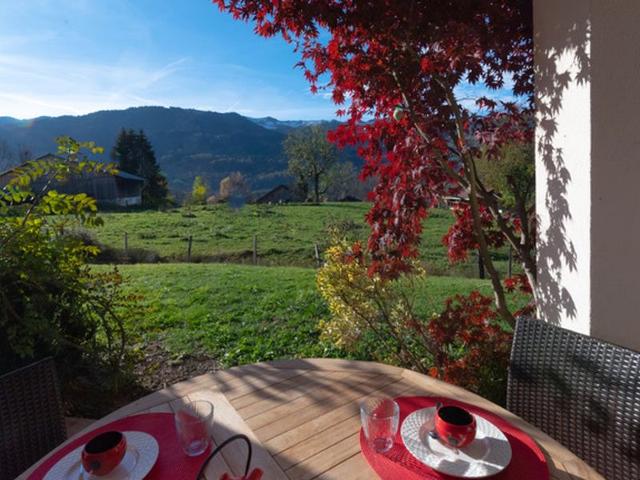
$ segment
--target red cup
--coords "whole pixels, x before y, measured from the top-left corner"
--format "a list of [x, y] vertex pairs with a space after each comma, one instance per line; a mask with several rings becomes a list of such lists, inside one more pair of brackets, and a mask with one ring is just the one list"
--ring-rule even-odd
[[247, 476], [235, 477], [231, 477], [228, 473], [224, 473], [220, 479], [221, 480], [261, 480], [262, 478], [263, 472], [260, 468], [256, 468]]
[[82, 463], [84, 470], [91, 475], [100, 476], [107, 475], [117, 467], [121, 462], [125, 454], [127, 445], [125, 437], [123, 433], [115, 431], [109, 431], [98, 435], [90, 440], [84, 447], [81, 455]]
[[435, 421], [435, 429], [438, 436], [441, 441], [450, 447], [455, 448], [461, 448], [469, 444], [474, 440], [476, 433], [476, 424], [475, 417], [468, 411], [460, 407], [449, 405], [451, 406], [442, 406], [437, 409]]

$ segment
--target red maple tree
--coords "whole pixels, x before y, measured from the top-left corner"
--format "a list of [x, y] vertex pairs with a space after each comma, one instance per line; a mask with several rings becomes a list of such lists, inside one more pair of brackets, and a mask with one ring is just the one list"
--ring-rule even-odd
[[[354, 144], [365, 161], [362, 177], [375, 176], [379, 182], [371, 194], [373, 206], [367, 217], [372, 229], [369, 242], [375, 272], [394, 278], [408, 268], [405, 259], [416, 255], [423, 221], [440, 197], [465, 192], [469, 203], [448, 238], [455, 238], [455, 231], [467, 237], [460, 248], [478, 248], [492, 282], [498, 314], [512, 323], [514, 318], [508, 308], [501, 279], [490, 256], [490, 248], [501, 242], [510, 244], [522, 264], [527, 280], [535, 292], [536, 276], [531, 210], [503, 208], [501, 196], [480, 181], [475, 162], [482, 155], [497, 161], [502, 147], [511, 143], [532, 141], [531, 117], [533, 84], [532, 2], [528, 0], [213, 0], [222, 10], [230, 12], [235, 18], [254, 22], [257, 34], [267, 37], [277, 35], [294, 44], [301, 55], [300, 64], [314, 92], [321, 88], [330, 92], [346, 122], [330, 133], [330, 139], [340, 145]], [[490, 98], [461, 99], [456, 88], [463, 84], [480, 85], [490, 92], [509, 86], [519, 101], [512, 103]], [[497, 231], [499, 235], [488, 234], [488, 228]]]

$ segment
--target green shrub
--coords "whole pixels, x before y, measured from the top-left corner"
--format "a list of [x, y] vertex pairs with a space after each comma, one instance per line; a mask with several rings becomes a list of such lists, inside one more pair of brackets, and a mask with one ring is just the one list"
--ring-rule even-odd
[[[83, 194], [61, 194], [52, 189], [59, 182], [73, 175], [114, 172], [111, 166], [89, 161], [82, 152], [86, 147], [96, 154], [102, 151], [90, 143], [79, 143], [65, 137], [59, 140], [59, 158], [32, 161], [17, 170], [7, 186], [0, 190], [0, 373], [49, 355], [55, 357], [63, 378], [72, 378], [80, 370], [92, 370], [97, 378], [111, 380], [111, 387], [117, 388], [125, 355], [126, 336], [120, 313], [136, 299], [121, 292], [121, 276], [116, 270], [106, 273], [93, 273], [86, 262], [99, 252], [99, 247], [86, 240], [85, 236], [66, 233], [80, 225], [100, 225], [95, 199]], [[104, 371], [112, 373], [105, 378]]]

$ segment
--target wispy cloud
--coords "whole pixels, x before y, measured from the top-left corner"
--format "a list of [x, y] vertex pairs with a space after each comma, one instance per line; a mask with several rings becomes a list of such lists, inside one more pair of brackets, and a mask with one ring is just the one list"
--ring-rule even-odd
[[168, 81], [188, 62], [188, 58], [182, 58], [157, 67], [151, 66], [147, 67], [137, 64], [121, 64], [115, 65], [90, 62], [49, 59], [0, 54], [0, 93], [2, 114], [10, 114], [25, 117], [44, 114], [54, 115], [62, 112], [79, 114], [86, 113], [101, 108], [124, 108], [133, 104], [155, 104], [160, 99], [153, 95], [154, 86]]
[[29, 111], [35, 107], [38, 111], [46, 110], [44, 111], [51, 110], [74, 114], [79, 114], [82, 112], [68, 104], [57, 102], [51, 102], [41, 97], [30, 96], [28, 95], [5, 93], [0, 93], [0, 99], [9, 104], [21, 104], [26, 111]]
[[293, 68], [296, 61], [289, 46], [274, 39], [268, 41], [255, 36], [250, 28], [221, 14], [208, 1], [186, 2], [182, 0], [166, 0], [162, 2], [117, 0], [98, 2], [94, 0], [30, 0], [26, 2], [9, 2], [3, 2], [0, 20], [0, 115], [28, 118], [44, 115], [82, 114], [105, 109], [116, 109], [146, 105], [177, 106], [219, 111], [235, 111], [254, 116], [274, 115], [284, 119], [333, 118], [336, 109], [330, 100], [320, 95], [312, 96], [302, 92], [306, 85], [301, 72]]
[[[136, 81], [131, 82], [131, 67], [127, 66], [118, 68], [119, 73], [125, 72], [126, 83], [129, 90], [133, 91], [138, 90], [144, 90], [148, 89], [157, 83], [171, 76], [180, 70], [180, 66], [188, 62], [188, 58], [185, 57], [169, 63], [157, 69], [145, 70], [137, 70], [136, 75], [140, 78]], [[121, 74], [119, 78], [124, 78]]]

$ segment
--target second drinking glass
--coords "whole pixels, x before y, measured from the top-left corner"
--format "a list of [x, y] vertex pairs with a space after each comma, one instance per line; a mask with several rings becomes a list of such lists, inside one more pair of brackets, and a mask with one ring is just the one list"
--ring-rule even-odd
[[175, 419], [176, 429], [179, 441], [185, 453], [189, 456], [196, 456], [201, 454], [206, 451], [210, 443], [210, 437], [213, 420], [213, 406], [210, 402], [199, 400], [184, 404], [175, 414]]
[[361, 420], [366, 439], [370, 446], [377, 452], [386, 452], [392, 448], [399, 424], [399, 406], [393, 399], [386, 397], [369, 397], [360, 404], [360, 408]]

